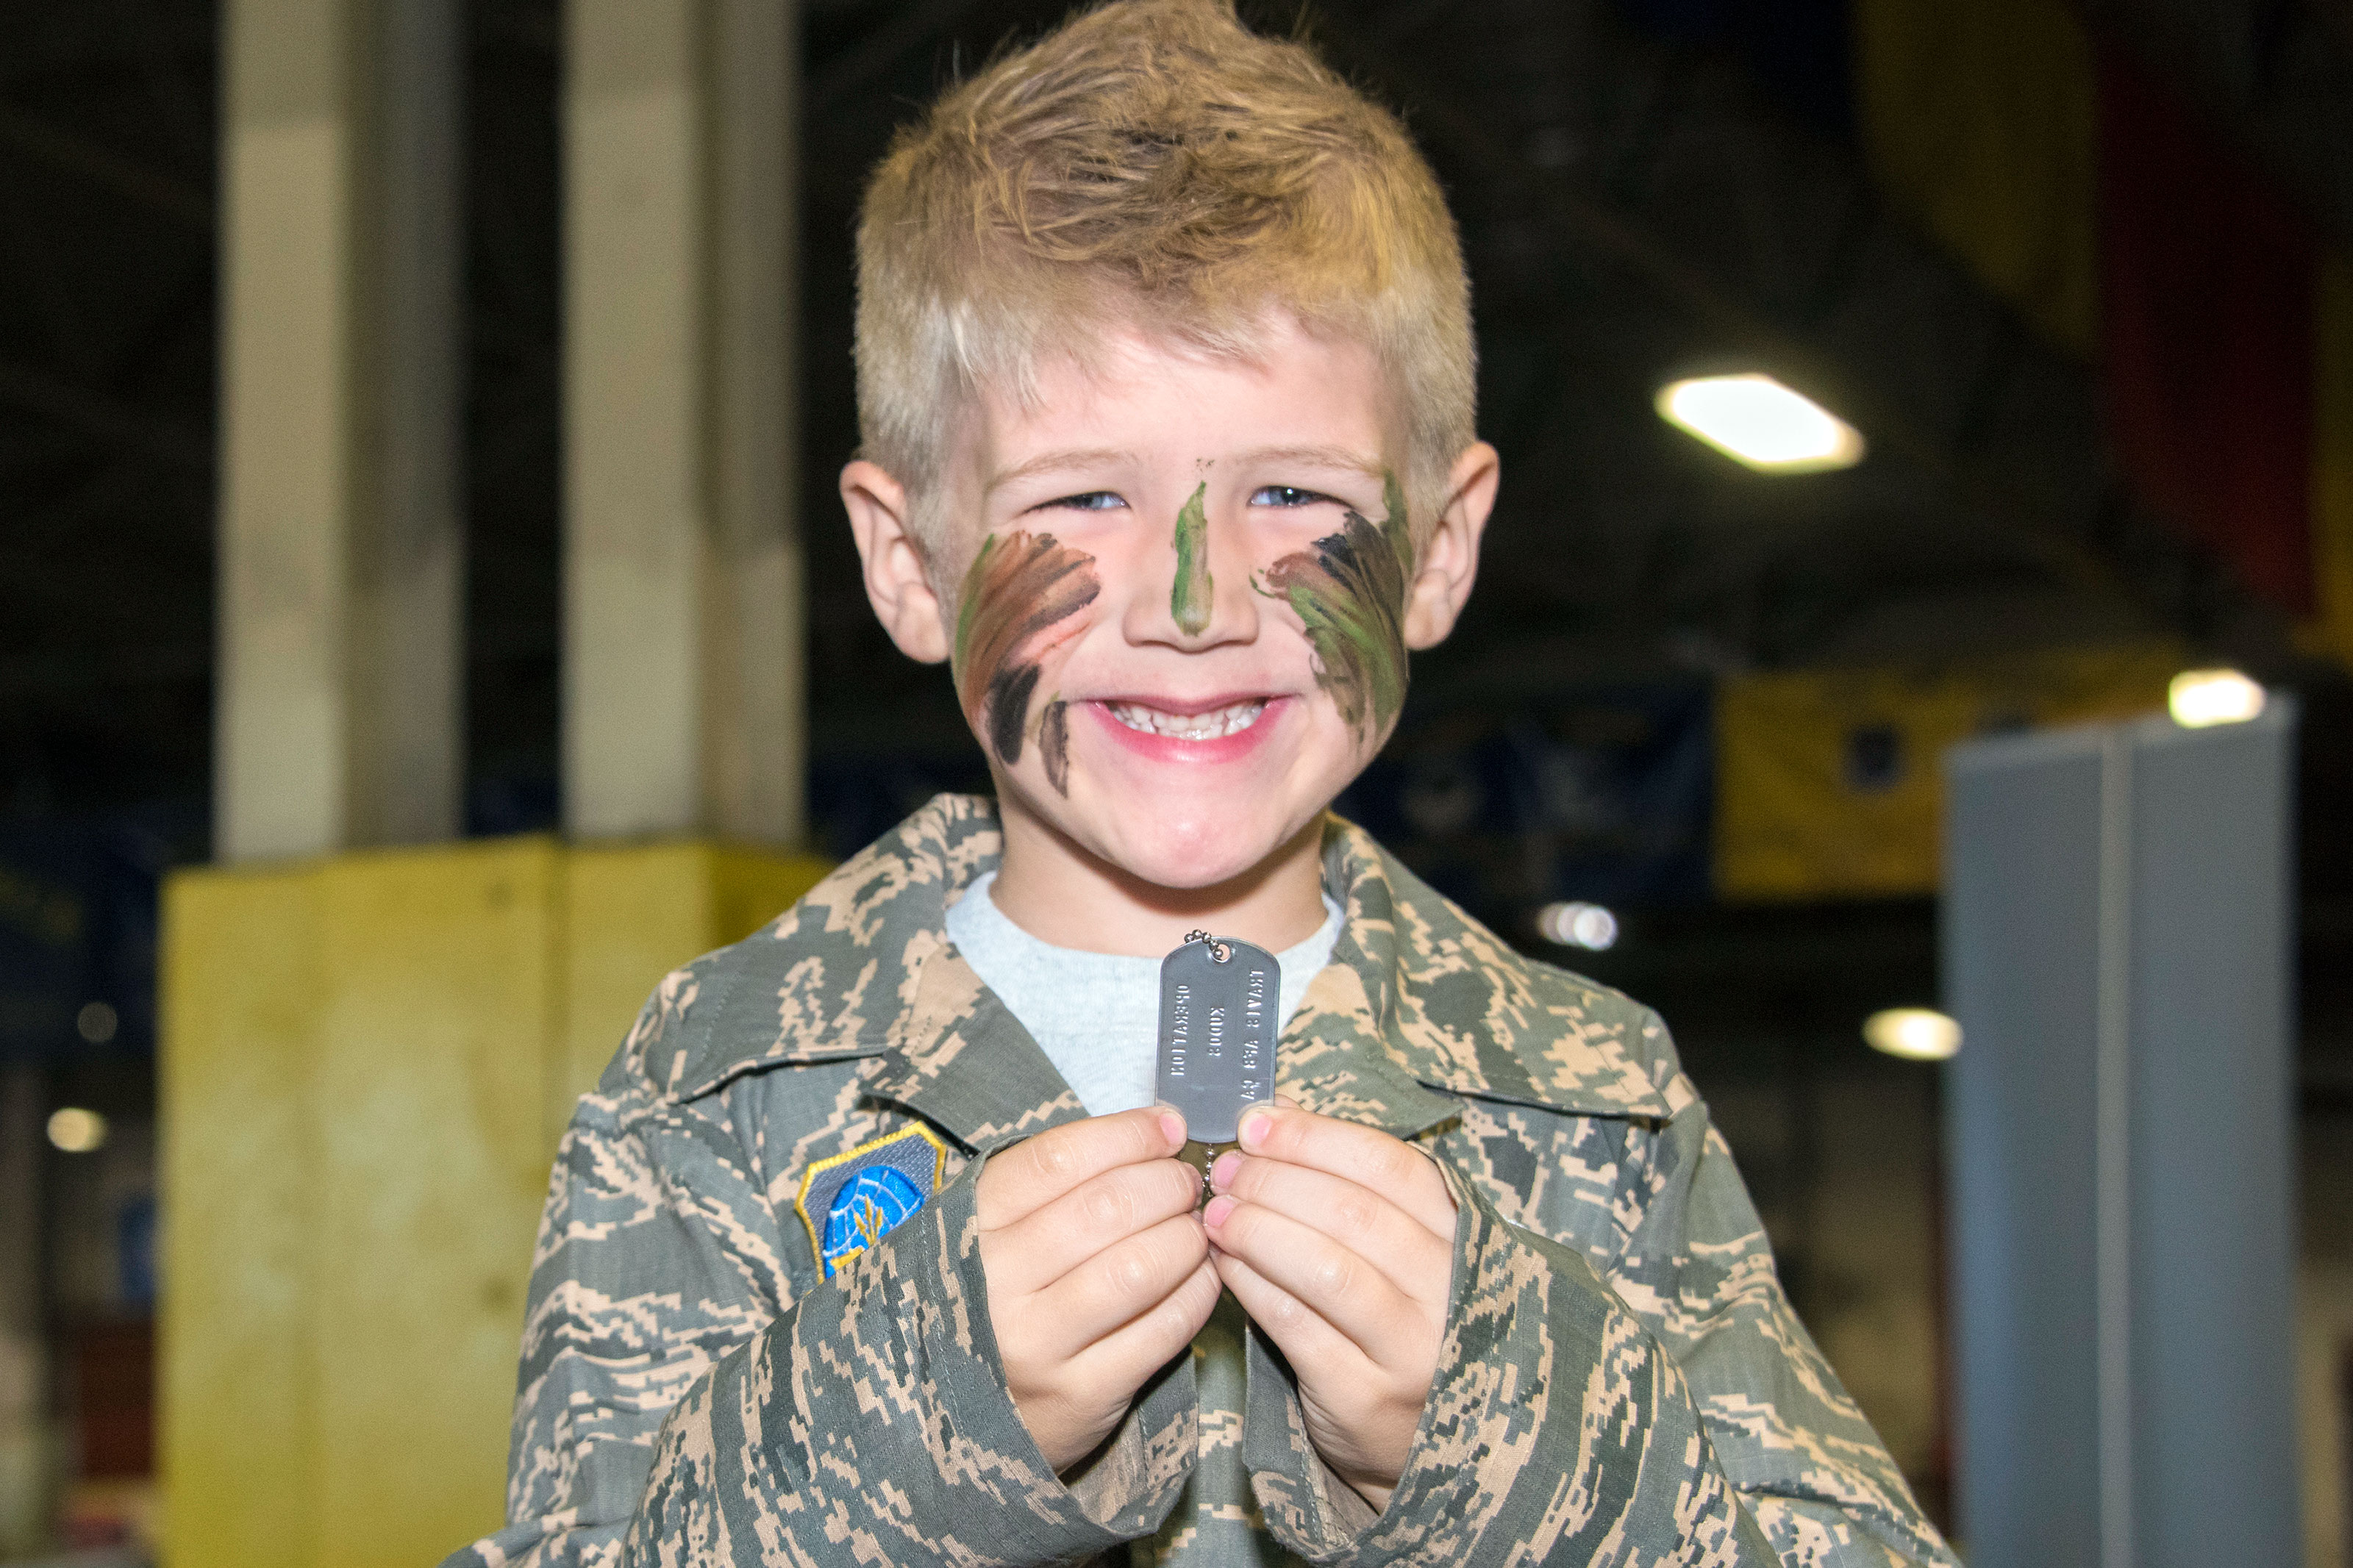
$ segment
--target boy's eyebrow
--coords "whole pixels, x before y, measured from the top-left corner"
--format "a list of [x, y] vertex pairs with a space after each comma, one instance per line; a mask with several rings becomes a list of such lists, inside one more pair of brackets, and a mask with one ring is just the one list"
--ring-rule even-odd
[[1388, 465], [1343, 446], [1318, 446], [1265, 447], [1240, 454], [1235, 460], [1246, 464], [1274, 462], [1296, 463], [1357, 473], [1375, 479], [1384, 477]]
[[983, 491], [984, 499], [1004, 485], [1043, 473], [1096, 464], [1134, 459], [1134, 453], [1116, 448], [1090, 448], [1048, 452], [992, 475], [986, 481]]
[[[1339, 445], [1260, 447], [1236, 455], [1230, 460], [1243, 464], [1295, 463], [1361, 474], [1373, 479], [1384, 478], [1389, 468], [1378, 459]], [[1005, 485], [1040, 474], [1104, 463], [1135, 461], [1134, 453], [1120, 448], [1085, 448], [1047, 452], [990, 476], [984, 485], [983, 499]]]

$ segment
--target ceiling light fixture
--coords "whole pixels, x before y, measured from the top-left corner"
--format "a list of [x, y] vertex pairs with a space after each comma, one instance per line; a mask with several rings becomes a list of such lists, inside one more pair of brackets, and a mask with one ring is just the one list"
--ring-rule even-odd
[[1560, 902], [1546, 905], [1535, 917], [1538, 930], [1547, 940], [1559, 945], [1576, 947], [1596, 952], [1606, 951], [1615, 944], [1620, 930], [1617, 917], [1604, 906], [1585, 902]]
[[1956, 1056], [1962, 1043], [1962, 1028], [1955, 1019], [1940, 1012], [1926, 1008], [1907, 1007], [1883, 1010], [1872, 1015], [1862, 1025], [1863, 1038], [1873, 1047], [1888, 1055], [1913, 1060], [1945, 1060]]
[[2233, 668], [2186, 670], [2173, 677], [2168, 688], [2168, 709], [2175, 722], [2187, 729], [2248, 721], [2259, 716], [2265, 707], [2266, 694], [2263, 686]]
[[82, 1108], [67, 1107], [56, 1110], [48, 1120], [47, 1130], [49, 1140], [56, 1148], [68, 1153], [85, 1153], [94, 1152], [104, 1144], [108, 1131], [106, 1120], [100, 1112]]
[[1805, 395], [1761, 372], [1688, 378], [1669, 384], [1658, 393], [1654, 405], [1662, 418], [1753, 469], [1776, 474], [1819, 472], [1852, 467], [1862, 459], [1867, 447], [1859, 431]]

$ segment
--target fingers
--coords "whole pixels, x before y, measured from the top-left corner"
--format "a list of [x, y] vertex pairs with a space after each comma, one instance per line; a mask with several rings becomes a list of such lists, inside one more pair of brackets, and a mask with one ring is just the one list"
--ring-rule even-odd
[[1406, 1363], [1415, 1359], [1428, 1333], [1430, 1314], [1424, 1306], [1391, 1282], [1366, 1258], [1301, 1222], [1274, 1210], [1223, 1195], [1212, 1199], [1201, 1216], [1209, 1241], [1219, 1251], [1238, 1258], [1254, 1272], [1341, 1333], [1372, 1361], [1379, 1364]]
[[1187, 1342], [1213, 1310], [1219, 1290], [1194, 1205], [1201, 1192], [1199, 1173], [1172, 1158], [1184, 1145], [1184, 1119], [1164, 1107], [1070, 1123], [999, 1152], [982, 1170], [976, 1196], [990, 1318], [1015, 1407], [1058, 1472], [1092, 1450], [1113, 1430], [1141, 1382]]
[[1212, 1315], [1220, 1293], [1219, 1277], [1205, 1248], [1189, 1274], [1151, 1308], [1098, 1340], [1073, 1361], [1080, 1376], [1103, 1386], [1120, 1388], [1131, 1393], [1157, 1369], [1187, 1348]]
[[1254, 1321], [1274, 1342], [1294, 1367], [1361, 1367], [1360, 1376], [1370, 1373], [1369, 1360], [1356, 1343], [1288, 1291], [1268, 1279], [1236, 1254], [1219, 1252], [1211, 1256], [1218, 1277]]
[[1177, 1216], [1192, 1225], [1191, 1211], [1200, 1196], [1200, 1177], [1193, 1168], [1170, 1158], [1111, 1169], [989, 1237], [992, 1289], [1025, 1295], [1046, 1288], [1114, 1246]]
[[1207, 1261], [1208, 1240], [1195, 1216], [1187, 1212], [1124, 1239], [1088, 1258], [1027, 1300], [1018, 1320], [1016, 1353], [1052, 1363], [1073, 1358], [1140, 1319], [1148, 1318]]
[[1419, 1301], [1442, 1304], [1451, 1283], [1452, 1258], [1451, 1235], [1441, 1240], [1402, 1208], [1379, 1193], [1311, 1167], [1230, 1152], [1220, 1155], [1212, 1171], [1212, 1190], [1292, 1217], [1371, 1263], [1393, 1287]]
[[980, 1226], [985, 1232], [1013, 1225], [1104, 1171], [1141, 1162], [1166, 1158], [1182, 1149], [1186, 1136], [1182, 1117], [1171, 1109], [1154, 1107], [1063, 1124], [996, 1153], [985, 1168], [976, 1194]]
[[[1220, 1292], [1218, 1276], [1204, 1256], [1171, 1291], [1076, 1357], [1025, 1358], [999, 1321], [997, 1328], [1007, 1363], [1008, 1390], [1024, 1422], [1058, 1475], [1098, 1447], [1118, 1425], [1144, 1381], [1187, 1347], [1213, 1312]], [[1032, 1322], [1040, 1314], [1024, 1313], [1018, 1322]]]
[[1246, 1110], [1237, 1131], [1243, 1152], [1315, 1169], [1384, 1195], [1402, 1208], [1431, 1234], [1451, 1243], [1456, 1219], [1454, 1201], [1434, 1163], [1409, 1145], [1379, 1130], [1314, 1114], [1293, 1107], [1281, 1105]]

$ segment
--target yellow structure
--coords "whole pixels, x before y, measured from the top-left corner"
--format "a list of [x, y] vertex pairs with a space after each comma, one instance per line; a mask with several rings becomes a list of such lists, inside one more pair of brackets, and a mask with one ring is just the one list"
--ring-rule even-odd
[[2164, 711], [2169, 679], [2182, 668], [2182, 651], [2167, 642], [1977, 661], [1929, 669], [1811, 670], [1739, 677], [1724, 682], [1716, 694], [1716, 891], [1728, 900], [1834, 899], [1912, 896], [1934, 891], [1939, 880], [1942, 752], [1954, 743], [1981, 733]]
[[2327, 256], [2321, 266], [2316, 310], [2314, 456], [2311, 511], [2316, 617], [2304, 629], [2310, 646], [2353, 668], [2353, 258], [2340, 252]]
[[166, 1560], [175, 1568], [414, 1568], [497, 1526], [524, 1287], [554, 1143], [575, 1100], [599, 1074], [654, 982], [681, 961], [748, 933], [823, 876], [825, 863], [693, 841], [572, 847], [538, 837], [180, 873], [167, 888], [162, 986], [164, 1192], [162, 1452]]
[[2010, 300], [2051, 340], [2080, 355], [2093, 352], [2098, 326], [2094, 199], [2097, 159], [2096, 76], [2091, 40], [2077, 8], [2059, 0], [1858, 0], [1852, 10], [1857, 112], [1866, 155], [1885, 190], [1960, 257], [1983, 284]]

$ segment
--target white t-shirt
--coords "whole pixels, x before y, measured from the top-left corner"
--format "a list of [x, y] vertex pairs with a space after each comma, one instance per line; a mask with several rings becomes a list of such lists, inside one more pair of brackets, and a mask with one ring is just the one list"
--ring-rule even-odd
[[[945, 915], [946, 931], [966, 962], [1026, 1028], [1092, 1116], [1110, 1114], [1155, 1103], [1161, 958], [1094, 953], [1054, 946], [1023, 931], [998, 910], [990, 893], [996, 873], [977, 879]], [[1326, 893], [1324, 922], [1311, 937], [1276, 956], [1281, 968], [1280, 1020], [1287, 1024], [1316, 973], [1328, 962], [1341, 927], [1342, 910]]]

